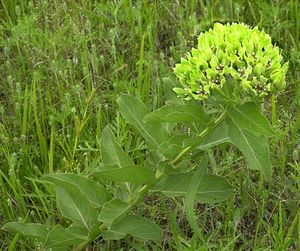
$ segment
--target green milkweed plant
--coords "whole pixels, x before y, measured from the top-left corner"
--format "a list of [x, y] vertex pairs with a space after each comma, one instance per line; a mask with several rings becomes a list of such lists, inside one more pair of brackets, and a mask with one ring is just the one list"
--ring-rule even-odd
[[194, 203], [215, 203], [225, 200], [234, 192], [234, 188], [223, 178], [208, 171], [209, 159], [206, 154], [209, 149], [224, 143], [235, 145], [243, 154], [249, 169], [260, 171], [266, 180], [272, 176], [272, 167], [269, 156], [269, 148], [267, 138], [274, 136], [274, 132], [268, 120], [260, 111], [261, 103], [271, 95], [275, 95], [284, 89], [288, 64], [284, 63], [278, 47], [272, 44], [270, 36], [256, 27], [252, 28], [243, 24], [227, 24], [215, 23], [213, 28], [199, 36], [197, 48], [195, 48], [175, 66], [174, 71], [182, 86], [173, 89], [180, 98], [150, 113], [142, 101], [129, 95], [123, 95], [117, 100], [121, 113], [125, 120], [139, 131], [145, 142], [146, 148], [144, 159], [137, 164], [122, 148], [117, 142], [110, 126], [105, 127], [100, 140], [102, 165], [94, 169], [86, 171], [80, 174], [52, 173], [43, 176], [44, 180], [55, 185], [57, 206], [62, 217], [68, 221], [68, 227], [58, 224], [40, 224], [24, 222], [11, 222], [4, 225], [4, 229], [16, 231], [33, 238], [42, 243], [44, 250], [68, 250], [71, 246], [75, 250], [82, 250], [95, 239], [118, 240], [128, 235], [140, 241], [151, 241], [160, 242], [163, 236], [161, 228], [157, 224], [137, 213], [137, 206], [141, 204], [146, 194], [160, 193], [171, 198], [183, 197], [187, 218], [195, 233], [200, 233], [194, 213]]

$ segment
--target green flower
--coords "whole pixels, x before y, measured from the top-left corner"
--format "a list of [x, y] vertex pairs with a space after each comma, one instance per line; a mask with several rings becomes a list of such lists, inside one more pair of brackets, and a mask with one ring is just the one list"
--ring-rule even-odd
[[213, 90], [217, 89], [221, 90], [226, 84], [230, 80], [234, 82], [233, 91], [233, 95], [245, 96], [246, 95], [262, 97], [271, 93], [275, 93], [284, 89], [286, 85], [285, 78], [288, 66], [288, 63], [282, 63], [282, 59], [279, 48], [272, 44], [270, 36], [263, 31], [259, 31], [257, 27], [251, 28], [247, 25], [234, 23], [228, 24], [215, 23], [213, 29], [199, 35], [197, 48], [193, 48], [186, 58], [182, 59], [180, 64], [176, 64], [174, 71], [184, 88], [174, 88], [174, 91], [181, 97], [188, 99], [194, 98], [200, 100], [207, 99]]

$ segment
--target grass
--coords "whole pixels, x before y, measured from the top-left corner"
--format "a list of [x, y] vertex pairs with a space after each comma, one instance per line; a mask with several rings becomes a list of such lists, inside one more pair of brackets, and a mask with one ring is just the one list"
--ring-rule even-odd
[[[109, 123], [113, 123], [113, 128], [119, 142], [138, 164], [143, 162], [143, 140], [127, 125], [119, 114], [116, 99], [122, 93], [128, 93], [140, 97], [150, 109], [159, 108], [169, 98], [172, 82], [172, 67], [195, 44], [197, 35], [211, 27], [214, 21], [242, 22], [265, 29], [283, 50], [285, 59], [289, 61], [288, 88], [279, 97], [267, 100], [265, 109], [269, 114], [276, 131], [276, 139], [270, 143], [275, 173], [271, 181], [267, 183], [257, 173], [249, 172], [240, 154], [235, 148], [231, 148], [225, 154], [220, 151], [213, 160], [213, 172], [220, 174], [237, 187], [237, 192], [229, 201], [216, 205], [201, 205], [197, 207], [202, 236], [193, 235], [182, 212], [182, 201], [171, 201], [158, 197], [145, 199], [144, 206], [137, 209], [152, 218], [164, 228], [164, 240], [161, 246], [136, 242], [128, 238], [124, 241], [104, 243], [97, 239], [90, 250], [194, 250], [300, 250], [300, 135], [300, 88], [299, 84], [300, 48], [300, 2], [296, 0], [252, 0], [221, 1], [217, 0], [165, 1], [130, 0], [110, 1], [19, 1], [1, 0], [0, 5], [0, 82], [0, 225], [14, 220], [53, 223], [56, 207], [51, 191], [39, 178], [42, 174], [60, 171], [79, 172], [97, 167], [101, 161], [99, 143], [102, 128]], [[38, 243], [1, 231], [0, 236], [0, 250], [38, 250]]]

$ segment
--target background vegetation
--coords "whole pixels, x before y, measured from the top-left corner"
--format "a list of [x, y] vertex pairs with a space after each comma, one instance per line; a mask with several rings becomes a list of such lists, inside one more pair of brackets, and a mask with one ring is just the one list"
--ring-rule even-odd
[[[57, 213], [52, 187], [43, 185], [39, 179], [42, 174], [60, 171], [76, 173], [97, 167], [101, 161], [99, 142], [102, 128], [109, 123], [113, 124], [115, 134], [119, 142], [137, 162], [142, 161], [143, 141], [119, 114], [116, 99], [123, 92], [139, 97], [151, 110], [162, 106], [171, 96], [171, 87], [175, 80], [172, 71], [174, 64], [194, 46], [199, 33], [210, 28], [215, 21], [226, 22], [241, 22], [264, 29], [272, 36], [273, 42], [281, 47], [286, 61], [290, 62], [288, 77], [288, 88], [276, 99], [266, 101], [270, 108], [266, 111], [276, 130], [276, 139], [270, 142], [272, 161], [275, 171], [271, 182], [266, 183], [255, 173], [248, 171], [240, 154], [234, 147], [227, 149], [227, 154], [215, 153], [216, 158], [211, 156], [212, 168], [237, 187], [237, 192], [226, 202], [214, 206], [202, 205], [198, 207], [199, 221], [203, 233], [201, 237], [193, 235], [181, 210], [182, 204], [158, 196], [145, 199], [144, 206], [137, 209], [160, 224], [164, 230], [164, 242], [159, 246], [149, 243], [138, 243], [129, 238], [121, 242], [106, 242], [97, 239], [90, 250], [211, 250], [300, 250], [300, 135], [300, 81], [300, 2], [296, 0], [218, 0], [160, 1], [156, 0], [84, 1], [43, 0], [33, 1], [1, 0], [0, 7], [0, 166], [0, 226], [9, 221], [46, 222], [51, 223]], [[19, 236], [0, 231], [0, 250], [39, 250], [39, 243], [25, 239]]]

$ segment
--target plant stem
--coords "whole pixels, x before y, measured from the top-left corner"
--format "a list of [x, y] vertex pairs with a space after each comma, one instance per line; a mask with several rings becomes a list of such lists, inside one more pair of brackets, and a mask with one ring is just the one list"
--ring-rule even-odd
[[[220, 116], [216, 118], [212, 125], [211, 125], [201, 132], [199, 136], [197, 137], [203, 138], [209, 133], [212, 131], [220, 124], [225, 120], [228, 114], [228, 111], [226, 110], [223, 112], [222, 112]], [[188, 146], [179, 153], [171, 162], [172, 165], [176, 164], [180, 159], [190, 151], [193, 147], [194, 146]]]

